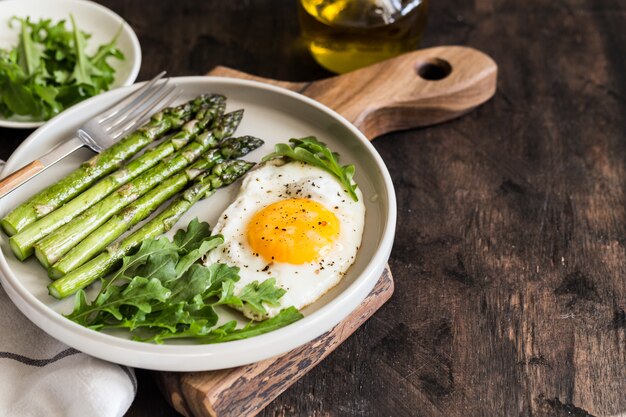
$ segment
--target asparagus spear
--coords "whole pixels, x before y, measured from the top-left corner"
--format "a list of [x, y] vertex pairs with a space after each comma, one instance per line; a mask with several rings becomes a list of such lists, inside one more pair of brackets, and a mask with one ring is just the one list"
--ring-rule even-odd
[[131, 162], [125, 167], [111, 174], [61, 207], [33, 223], [9, 239], [10, 246], [18, 259], [24, 260], [33, 253], [33, 245], [39, 240], [70, 221], [93, 205], [100, 201], [116, 189], [135, 178], [188, 143], [214, 119], [221, 116], [225, 108], [225, 97], [217, 95], [208, 100], [208, 104], [196, 113], [196, 118], [184, 124], [179, 132], [166, 141]]
[[154, 167], [120, 188], [70, 222], [62, 226], [35, 244], [35, 254], [44, 267], [48, 268], [84, 238], [105, 222], [114, 214], [145, 193], [159, 183], [196, 160], [207, 149], [216, 146], [220, 139], [233, 133], [242, 118], [243, 110], [229, 113], [212, 123], [210, 130], [204, 132], [196, 137], [193, 142], [174, 154], [172, 159], [161, 161]]
[[233, 160], [221, 163], [215, 166], [210, 174], [199, 177], [190, 188], [186, 190], [157, 216], [119, 243], [112, 244], [103, 252], [95, 258], [48, 285], [49, 294], [59, 299], [64, 298], [87, 286], [97, 279], [102, 278], [111, 271], [122, 257], [140, 245], [142, 241], [155, 237], [167, 231], [199, 200], [211, 194], [218, 188], [230, 184], [250, 169], [254, 164], [239, 160]]
[[54, 210], [87, 188], [98, 179], [121, 166], [126, 159], [130, 158], [150, 143], [158, 139], [170, 130], [180, 128], [213, 95], [204, 95], [179, 106], [165, 109], [152, 116], [148, 123], [107, 149], [85, 162], [77, 169], [58, 182], [43, 190], [16, 208], [1, 220], [0, 223], [7, 234], [11, 236], [20, 231], [33, 222]]
[[241, 157], [262, 145], [262, 140], [249, 136], [237, 138], [230, 138], [223, 142], [219, 149], [213, 149], [206, 153], [195, 163], [183, 172], [171, 177], [128, 206], [119, 213], [109, 219], [105, 224], [94, 231], [49, 269], [50, 278], [58, 279], [86, 262], [101, 251], [109, 244], [135, 225], [147, 217], [164, 202], [182, 189], [192, 180], [208, 171], [216, 165], [227, 159]]

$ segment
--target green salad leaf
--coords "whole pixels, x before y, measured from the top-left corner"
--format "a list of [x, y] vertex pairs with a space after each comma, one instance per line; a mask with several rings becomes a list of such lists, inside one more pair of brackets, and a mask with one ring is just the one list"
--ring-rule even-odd
[[270, 278], [260, 283], [255, 281], [245, 286], [235, 296], [235, 285], [239, 280], [239, 268], [217, 263], [206, 266], [198, 262], [205, 254], [223, 242], [222, 235], [211, 235], [209, 225], [194, 218], [185, 230], [178, 230], [172, 241], [164, 237], [145, 240], [134, 254], [124, 257], [120, 269], [108, 278], [104, 279], [99, 293], [92, 302], [88, 302], [85, 292], [81, 290], [76, 294], [74, 310], [68, 317], [78, 323], [96, 330], [119, 328], [127, 329], [135, 339], [160, 343], [167, 339], [184, 338], [193, 338], [202, 343], [213, 343], [246, 338], [265, 333], [294, 322], [303, 316], [294, 308], [283, 309], [277, 316], [261, 322], [252, 322], [238, 330], [236, 321], [230, 321], [218, 327], [219, 316], [215, 306], [224, 305], [239, 309], [246, 308], [259, 315], [267, 314], [265, 306], [278, 306], [280, 298], [285, 294], [285, 290], [276, 286], [275, 279]]
[[280, 306], [279, 300], [287, 291], [277, 286], [274, 278], [269, 278], [261, 283], [254, 281], [243, 288], [238, 297], [240, 300], [242, 307], [247, 307], [254, 313], [260, 315], [266, 314], [265, 304], [272, 306]]
[[49, 19], [42, 19], [35, 22], [27, 18], [12, 17], [8, 25], [20, 24], [20, 30], [15, 48], [8, 50], [0, 50], [0, 114], [4, 117], [10, 117], [14, 115], [30, 116], [34, 120], [47, 120], [72, 105], [109, 89], [115, 78], [115, 71], [108, 59], [124, 60], [124, 56], [116, 45], [122, 26], [110, 42], [99, 46], [91, 57], [87, 52], [89, 35], [79, 29], [73, 17], [70, 16], [72, 27], [67, 30], [64, 19], [54, 23]]
[[240, 329], [234, 328], [235, 322], [230, 322], [223, 326], [214, 330], [204, 338], [200, 339], [205, 343], [213, 343], [231, 341], [243, 339], [263, 334], [278, 329], [294, 322], [302, 318], [302, 314], [294, 307], [288, 307], [275, 316], [266, 320], [259, 322], [250, 322], [244, 327]]
[[211, 231], [207, 222], [199, 222], [196, 218], [189, 223], [186, 230], [179, 229], [174, 236], [173, 243], [178, 247], [180, 251], [187, 253], [201, 246], [203, 242], [211, 236]]
[[156, 337], [153, 341], [160, 342], [169, 338], [180, 337], [192, 337], [197, 338], [199, 342], [208, 344], [225, 342], [239, 340], [256, 336], [270, 332], [286, 326], [302, 318], [302, 314], [294, 307], [289, 307], [280, 311], [276, 316], [260, 322], [256, 322], [252, 321], [242, 328], [236, 328], [238, 322], [234, 321], [230, 321], [219, 327], [213, 328], [208, 327], [202, 322], [197, 323], [193, 326], [190, 326], [184, 333], [176, 334], [162, 334]]
[[356, 194], [357, 184], [352, 180], [355, 173], [355, 169], [354, 165], [347, 165], [341, 166], [339, 162], [339, 155], [331, 151], [325, 143], [319, 141], [313, 136], [302, 138], [293, 138], [289, 140], [291, 146], [283, 143], [277, 144], [273, 153], [269, 154], [263, 158], [263, 162], [272, 159], [282, 157], [297, 161], [300, 161], [321, 168], [334, 175], [346, 188], [346, 192], [348, 192], [354, 201], [359, 201]]

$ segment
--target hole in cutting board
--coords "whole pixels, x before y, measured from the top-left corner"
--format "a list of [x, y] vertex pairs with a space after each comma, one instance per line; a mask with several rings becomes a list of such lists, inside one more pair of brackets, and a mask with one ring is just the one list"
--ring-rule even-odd
[[446, 78], [452, 71], [452, 67], [448, 61], [438, 58], [432, 58], [417, 65], [416, 70], [417, 74], [422, 78], [426, 80], [440, 80]]

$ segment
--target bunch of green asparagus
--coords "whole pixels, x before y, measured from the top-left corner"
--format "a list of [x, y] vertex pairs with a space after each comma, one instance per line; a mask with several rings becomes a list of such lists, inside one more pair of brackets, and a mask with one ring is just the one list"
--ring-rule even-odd
[[[225, 114], [226, 97], [208, 93], [176, 107], [167, 108], [156, 114], [144, 126], [84, 163], [74, 172], [30, 198], [4, 217], [0, 223], [5, 232], [10, 236], [9, 243], [17, 258], [23, 261], [34, 253], [54, 281], [48, 287], [50, 294], [57, 298], [65, 298], [111, 272], [124, 256], [136, 249], [144, 240], [153, 238], [169, 230], [197, 201], [210, 195], [217, 189], [232, 183], [250, 169], [254, 164], [234, 159], [245, 155], [258, 147], [264, 142], [252, 136], [232, 137], [243, 116], [243, 109]], [[151, 220], [120, 241], [120, 236], [148, 217], [164, 203], [178, 194], [176, 198]], [[165, 140], [133, 159], [143, 148], [167, 136]]]

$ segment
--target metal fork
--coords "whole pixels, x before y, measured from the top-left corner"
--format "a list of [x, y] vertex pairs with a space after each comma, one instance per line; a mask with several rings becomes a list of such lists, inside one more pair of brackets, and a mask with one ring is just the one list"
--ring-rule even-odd
[[0, 180], [0, 198], [14, 190], [38, 174], [81, 147], [86, 146], [98, 153], [112, 145], [132, 129], [141, 125], [153, 114], [172, 103], [179, 95], [178, 88], [174, 85], [168, 85], [169, 79], [161, 79], [166, 72], [162, 72], [137, 90], [125, 97], [102, 113], [89, 120], [77, 129], [76, 136], [69, 140], [58, 145], [41, 157]]

